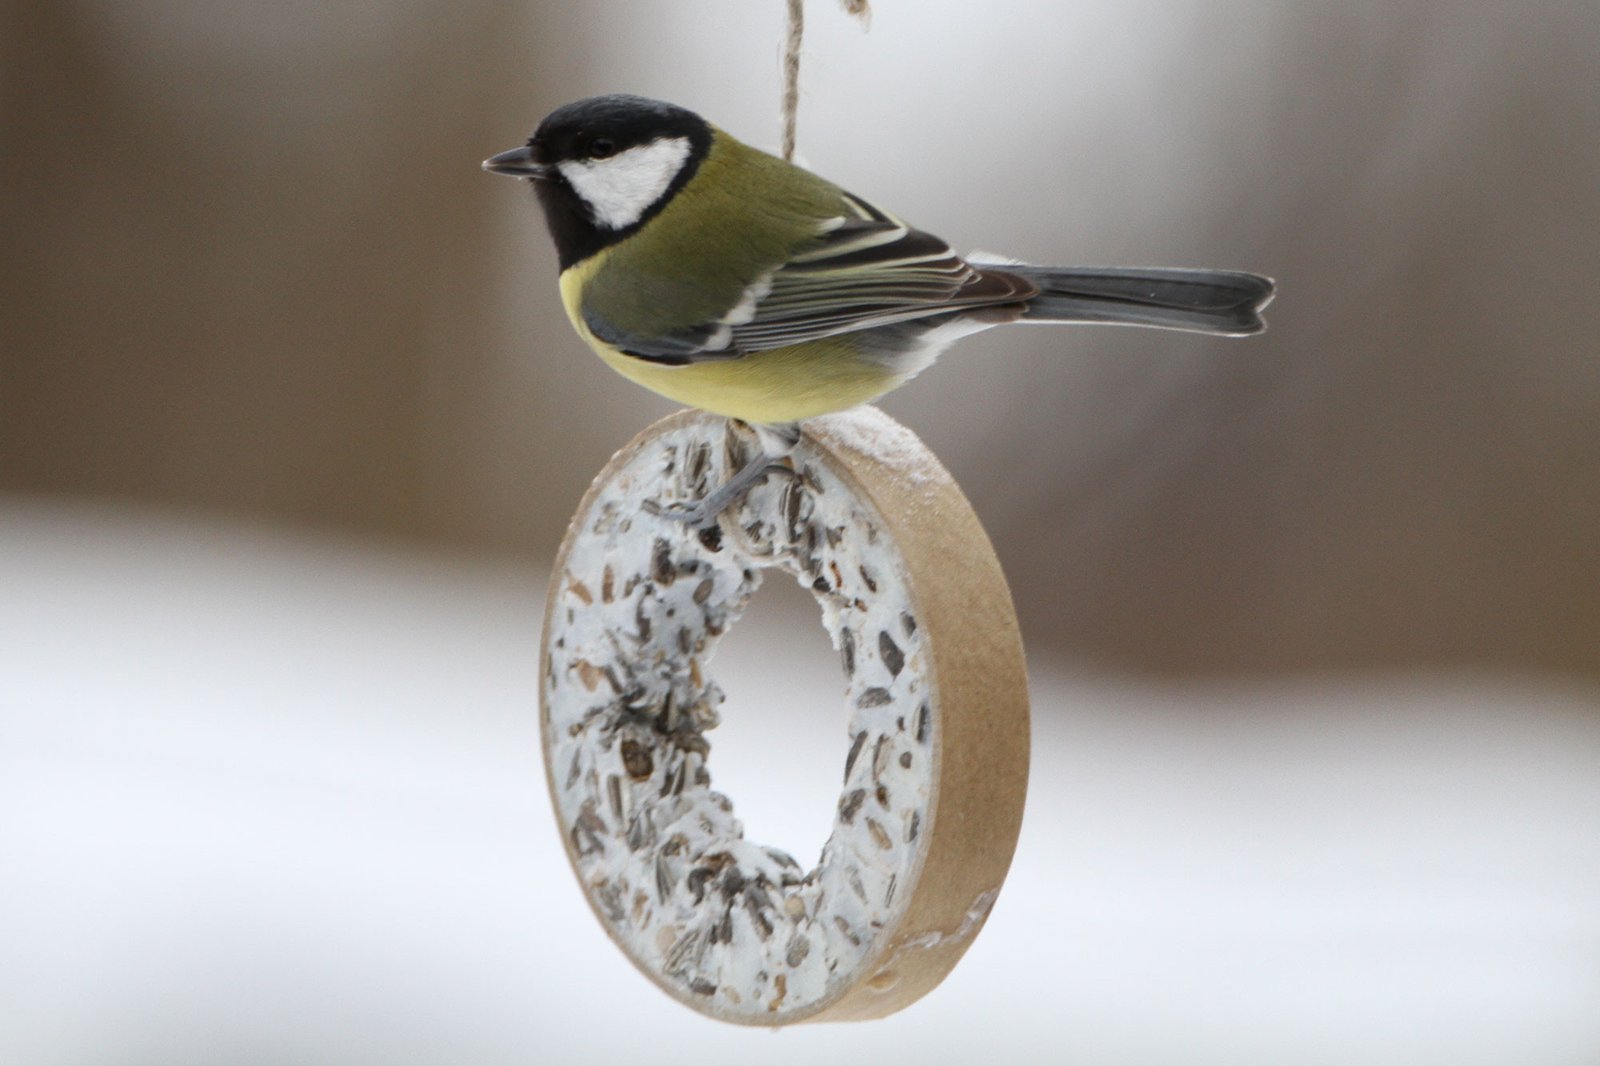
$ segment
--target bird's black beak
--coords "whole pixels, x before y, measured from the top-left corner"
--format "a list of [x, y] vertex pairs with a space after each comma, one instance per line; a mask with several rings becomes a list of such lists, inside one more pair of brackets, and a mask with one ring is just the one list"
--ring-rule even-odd
[[482, 163], [482, 167], [487, 172], [537, 180], [546, 177], [552, 169], [549, 165], [534, 161], [532, 146], [523, 146], [494, 155]]

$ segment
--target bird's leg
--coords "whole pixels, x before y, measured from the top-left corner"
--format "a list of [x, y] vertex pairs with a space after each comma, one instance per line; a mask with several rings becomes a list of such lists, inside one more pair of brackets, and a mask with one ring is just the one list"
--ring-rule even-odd
[[758, 452], [722, 484], [698, 501], [653, 508], [657, 513], [698, 529], [714, 524], [722, 512], [741, 501], [769, 472], [792, 473], [792, 468], [784, 461], [800, 440], [800, 428], [798, 422], [768, 425], [739, 422], [756, 435]]

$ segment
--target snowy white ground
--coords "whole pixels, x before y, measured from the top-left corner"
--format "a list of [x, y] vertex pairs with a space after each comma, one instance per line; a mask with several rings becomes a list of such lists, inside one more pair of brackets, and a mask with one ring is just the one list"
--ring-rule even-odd
[[[0, 1062], [48, 1066], [172, 1064], [907, 1062], [1574, 1064], [1600, 1062], [1600, 695], [1522, 678], [1426, 676], [1224, 688], [1150, 685], [1034, 662], [1036, 736], [1030, 801], [1016, 864], [986, 930], [946, 984], [913, 1008], [884, 1022], [752, 1032], [708, 1021], [675, 1004], [632, 970], [585, 908], [552, 829], [537, 746], [536, 653], [542, 574], [198, 519], [0, 498]], [[755, 615], [732, 632], [720, 672], [731, 699], [712, 767], [755, 835], [803, 852], [821, 845], [845, 748], [837, 679], [819, 625], [795, 657], [791, 618]]]

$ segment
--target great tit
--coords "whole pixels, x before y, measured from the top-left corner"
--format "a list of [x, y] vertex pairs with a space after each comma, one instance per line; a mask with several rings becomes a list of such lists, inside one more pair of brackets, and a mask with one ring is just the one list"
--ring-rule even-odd
[[1273, 281], [1250, 273], [1208, 270], [1045, 267], [958, 255], [943, 241], [804, 169], [742, 143], [685, 108], [632, 95], [603, 95], [564, 105], [544, 119], [527, 143], [484, 161], [487, 171], [531, 180], [558, 253], [562, 303], [577, 332], [606, 363], [626, 377], [668, 398], [761, 427], [768, 451], [802, 419], [867, 403], [908, 381], [957, 338], [1003, 323], [1100, 322], [1234, 335], [1254, 334], [1265, 327], [1258, 313], [1273, 297]]

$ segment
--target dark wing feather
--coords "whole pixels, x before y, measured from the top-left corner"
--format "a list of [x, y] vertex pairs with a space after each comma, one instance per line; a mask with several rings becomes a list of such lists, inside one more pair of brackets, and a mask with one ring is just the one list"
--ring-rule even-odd
[[585, 324], [596, 337], [627, 355], [664, 366], [682, 366], [697, 362], [739, 358], [743, 353], [728, 347], [719, 335], [721, 323], [707, 323], [688, 329], [646, 336], [622, 329], [590, 307], [583, 312]]
[[670, 366], [732, 358], [852, 332], [982, 307], [1023, 302], [1038, 291], [1034, 283], [1003, 270], [978, 270], [953, 252], [943, 240], [913, 228], [861, 200], [846, 195], [847, 216], [747, 291], [745, 299], [722, 319], [668, 335], [646, 338], [628, 335], [589, 315], [585, 318], [593, 333], [631, 355]]

